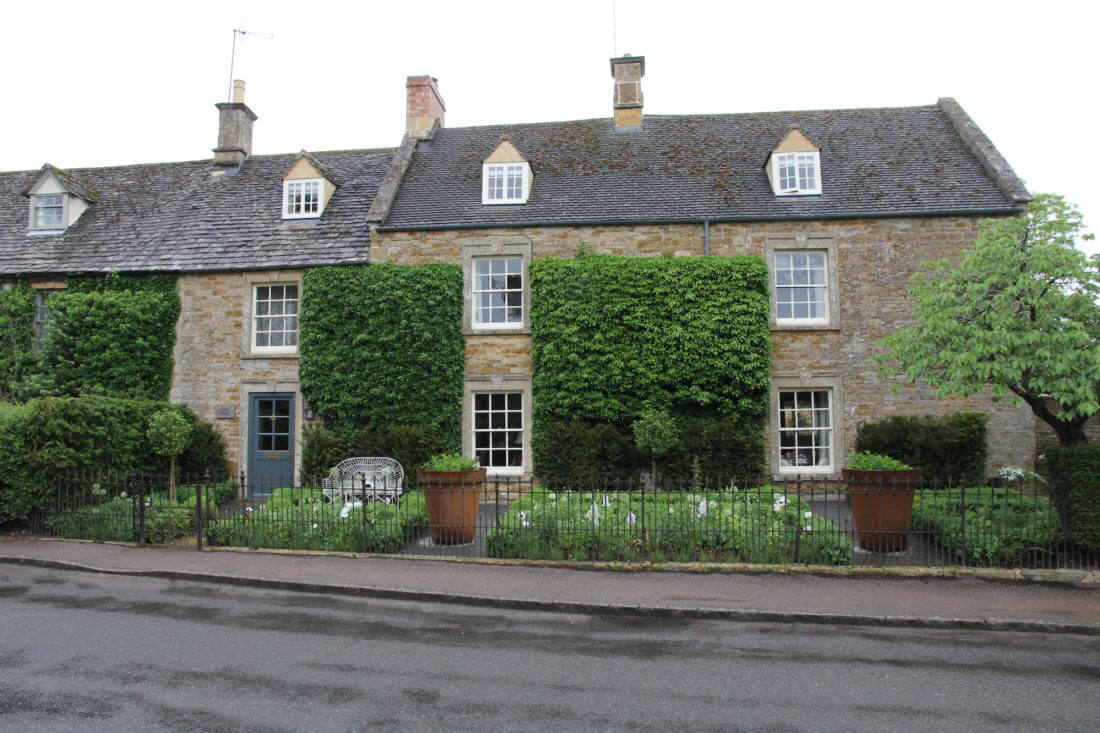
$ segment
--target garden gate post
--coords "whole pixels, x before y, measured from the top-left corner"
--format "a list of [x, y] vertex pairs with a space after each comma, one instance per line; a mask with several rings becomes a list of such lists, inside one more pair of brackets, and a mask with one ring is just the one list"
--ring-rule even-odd
[[131, 474], [131, 484], [137, 484], [136, 494], [138, 498], [138, 542], [139, 546], [145, 546], [147, 542], [146, 537], [145, 517], [146, 513], [146, 504], [144, 488], [144, 481], [140, 480], [133, 474]]
[[196, 511], [196, 549], [202, 552], [203, 546], [204, 525], [205, 509], [205, 501], [204, 488], [207, 488], [210, 480], [210, 475], [208, 470], [207, 470], [202, 481], [197, 483], [195, 487]]
[[801, 563], [802, 518], [803, 519], [801, 508], [802, 496], [802, 479], [801, 474], [796, 474], [796, 500], [795, 505], [797, 518], [794, 556], [794, 563]]
[[[362, 494], [362, 499], [361, 503], [363, 523], [363, 539], [362, 552], [367, 553], [368, 534], [367, 529], [368, 525], [367, 508], [366, 510], [367, 499], [366, 478], [365, 474], [360, 475]], [[354, 506], [354, 494], [352, 498]]]

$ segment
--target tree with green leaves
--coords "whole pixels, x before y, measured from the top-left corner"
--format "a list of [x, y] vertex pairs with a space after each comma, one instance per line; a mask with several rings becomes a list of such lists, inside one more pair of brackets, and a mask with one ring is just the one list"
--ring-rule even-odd
[[1100, 254], [1089, 257], [1077, 247], [1079, 241], [1091, 239], [1075, 206], [1056, 195], [1037, 195], [1023, 216], [983, 221], [974, 246], [956, 263], [946, 259], [923, 263], [931, 271], [913, 275], [908, 292], [915, 302], [916, 323], [881, 340], [877, 357], [882, 378], [899, 375], [908, 383], [927, 383], [941, 395], [969, 395], [989, 391], [993, 399], [1028, 405], [1036, 417], [1052, 427], [1062, 445], [1085, 444], [1084, 423], [1100, 406]]
[[165, 455], [169, 457], [169, 499], [171, 503], [175, 501], [175, 460], [187, 447], [190, 441], [192, 429], [190, 424], [177, 410], [165, 409], [153, 415], [150, 420], [147, 435], [153, 450], [160, 455]]
[[679, 433], [674, 419], [667, 411], [650, 409], [644, 411], [638, 419], [631, 425], [637, 448], [642, 452], [650, 456], [652, 469], [651, 479], [655, 488], [657, 484], [657, 458], [668, 454], [679, 442]]

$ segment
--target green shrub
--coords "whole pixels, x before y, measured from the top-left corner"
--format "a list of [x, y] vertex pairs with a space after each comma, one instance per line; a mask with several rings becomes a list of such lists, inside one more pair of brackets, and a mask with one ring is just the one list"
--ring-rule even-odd
[[532, 352], [534, 361], [532, 446], [536, 465], [555, 462], [548, 449], [561, 443], [549, 432], [552, 426], [576, 422], [611, 425], [625, 432], [648, 409], [665, 410], [677, 418], [707, 417], [736, 420], [767, 415], [771, 344], [768, 322], [767, 269], [761, 257], [674, 258], [670, 257], [640, 258], [585, 255], [572, 259], [538, 259], [530, 264]]
[[[187, 408], [154, 401], [117, 399], [108, 397], [87, 396], [83, 397], [46, 397], [34, 399], [23, 405], [0, 410], [0, 443], [5, 449], [0, 452], [0, 521], [28, 518], [35, 510], [47, 511], [51, 508], [57, 481], [65, 475], [80, 472], [89, 475], [140, 473], [166, 473], [169, 459], [154, 454], [146, 437], [146, 430], [152, 415], [164, 409], [176, 410], [192, 421], [197, 420]], [[194, 462], [187, 449], [181, 458], [181, 463]]]
[[867, 451], [862, 451], [847, 456], [847, 469], [859, 471], [907, 471], [913, 468], [907, 464], [897, 459]]
[[962, 489], [940, 489], [919, 491], [915, 493], [911, 528], [915, 531], [930, 532], [940, 547], [969, 564], [980, 566], [1012, 566], [1027, 564], [1029, 557], [1044, 557], [1053, 553], [1062, 536], [1060, 520], [1047, 497], [1001, 488], [973, 487]]
[[627, 433], [613, 425], [594, 423], [561, 421], [545, 425], [540, 436], [540, 449], [534, 452], [534, 472], [543, 480], [552, 485], [564, 482], [574, 485], [595, 486], [624, 484], [635, 479], [646, 463]]
[[465, 342], [462, 332], [462, 274], [460, 266], [448, 264], [409, 265], [379, 264], [367, 266], [323, 267], [308, 270], [303, 278], [300, 344], [300, 377], [303, 396], [317, 406], [328, 427], [347, 437], [367, 428], [382, 428], [396, 424], [437, 426], [445, 440], [446, 451], [460, 448], [460, 422], [465, 360]]
[[568, 492], [537, 489], [521, 496], [486, 536], [487, 552], [492, 557], [589, 560], [661, 560], [775, 563], [851, 564], [850, 540], [834, 523], [812, 513], [807, 503], [766, 486], [748, 491], [696, 492]]
[[859, 426], [855, 449], [888, 456], [923, 470], [923, 480], [940, 485], [977, 485], [985, 480], [988, 450], [987, 439], [987, 415], [979, 413], [959, 413], [940, 418], [897, 416]]
[[[46, 517], [46, 527], [55, 536], [73, 539], [132, 542], [137, 541], [139, 527], [137, 497], [124, 493], [120, 496], [98, 503], [89, 503], [77, 508], [55, 512]], [[144, 522], [146, 538], [148, 542], [166, 542], [195, 533], [195, 498], [193, 493], [185, 500], [169, 501], [165, 494], [147, 495]], [[204, 521], [209, 521], [216, 516], [216, 505], [208, 499]]]
[[[51, 317], [45, 341], [43, 370], [53, 392], [62, 395], [97, 394], [131, 398], [166, 399], [171, 385], [176, 318], [179, 311], [178, 305], [158, 293], [146, 291], [102, 291], [85, 293], [61, 292], [50, 296]], [[172, 327], [166, 330], [168, 320]]]
[[202, 420], [189, 410], [184, 408], [181, 413], [189, 420], [191, 427], [191, 436], [189, 444], [179, 459], [180, 474], [186, 480], [199, 480], [208, 473], [213, 481], [222, 482], [229, 478], [229, 471], [224, 437], [219, 429], [212, 424]]
[[263, 507], [245, 515], [218, 519], [208, 523], [208, 533], [211, 543], [220, 546], [258, 547], [331, 551], [395, 553], [420, 534], [427, 525], [427, 510], [422, 493], [412, 492], [403, 495], [399, 506], [376, 502], [348, 504], [331, 501], [318, 490], [296, 489], [277, 489]]
[[0, 288], [0, 402], [19, 402], [33, 395], [34, 388], [32, 384], [34, 377], [40, 373], [40, 359], [38, 354], [32, 352], [33, 330], [33, 320], [35, 312], [35, 290], [22, 282], [10, 288]]
[[693, 466], [697, 458], [703, 485], [709, 487], [738, 484], [765, 474], [766, 439], [763, 420], [759, 418], [726, 419], [695, 417], [679, 419], [682, 450], [664, 458], [666, 475], [676, 483], [683, 484], [693, 478]]
[[1064, 520], [1068, 535], [1075, 543], [1090, 551], [1100, 551], [1100, 446], [1092, 445], [1067, 447], [1059, 446], [1047, 450], [1045, 454], [1050, 478], [1050, 492], [1051, 498]]

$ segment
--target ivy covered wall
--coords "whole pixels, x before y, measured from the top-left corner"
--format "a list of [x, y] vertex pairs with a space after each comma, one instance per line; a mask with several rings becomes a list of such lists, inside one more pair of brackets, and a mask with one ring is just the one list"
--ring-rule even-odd
[[113, 273], [102, 276], [69, 277], [66, 290], [52, 294], [48, 302], [50, 317], [41, 354], [31, 354], [30, 345], [33, 334], [34, 290], [22, 282], [0, 294], [0, 399], [18, 402], [41, 394], [62, 395], [92, 394], [149, 399], [166, 399], [171, 385], [176, 322], [181, 309], [175, 275], [120, 275]]
[[[768, 322], [767, 268], [760, 257], [625, 257], [584, 254], [572, 259], [538, 259], [530, 264], [534, 376], [532, 440], [536, 474], [549, 475], [557, 464], [551, 459], [562, 450], [555, 435], [571, 424], [608, 425], [629, 435], [629, 426], [646, 409], [666, 410], [685, 425], [692, 420], [720, 420], [762, 436], [770, 381], [771, 341]], [[754, 464], [763, 465], [763, 438], [750, 441]]]
[[358, 431], [397, 425], [437, 426], [449, 450], [459, 449], [465, 346], [462, 330], [462, 268], [452, 264], [399, 265], [375, 264], [367, 266], [342, 266], [311, 269], [304, 273], [300, 321], [299, 371], [302, 395], [316, 406], [327, 427], [346, 436]]

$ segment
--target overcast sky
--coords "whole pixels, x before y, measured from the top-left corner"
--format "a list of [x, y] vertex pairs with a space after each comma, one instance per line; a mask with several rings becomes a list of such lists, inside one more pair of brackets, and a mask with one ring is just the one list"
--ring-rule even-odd
[[611, 0], [539, 2], [270, 2], [69, 2], [5, 4], [0, 29], [6, 113], [1, 116], [0, 170], [35, 169], [48, 160], [61, 168], [208, 158], [217, 138], [216, 103], [227, 96], [232, 28], [274, 33], [272, 41], [249, 37], [239, 49], [236, 76], [247, 80], [247, 103], [260, 117], [255, 126], [254, 154], [395, 146], [403, 135], [406, 75], [435, 75], [446, 100], [448, 126], [608, 117], [611, 113], [610, 56], [627, 53], [646, 56], [645, 110], [655, 114], [711, 113], [932, 104], [941, 96], [955, 96], [1034, 192], [1058, 192], [1079, 205], [1091, 229], [1100, 229], [1100, 177], [1091, 145], [1100, 115], [1096, 45], [1100, 4], [1090, 1], [928, 0], [921, 2], [731, 2], [617, 0], [617, 32], [613, 33]]

